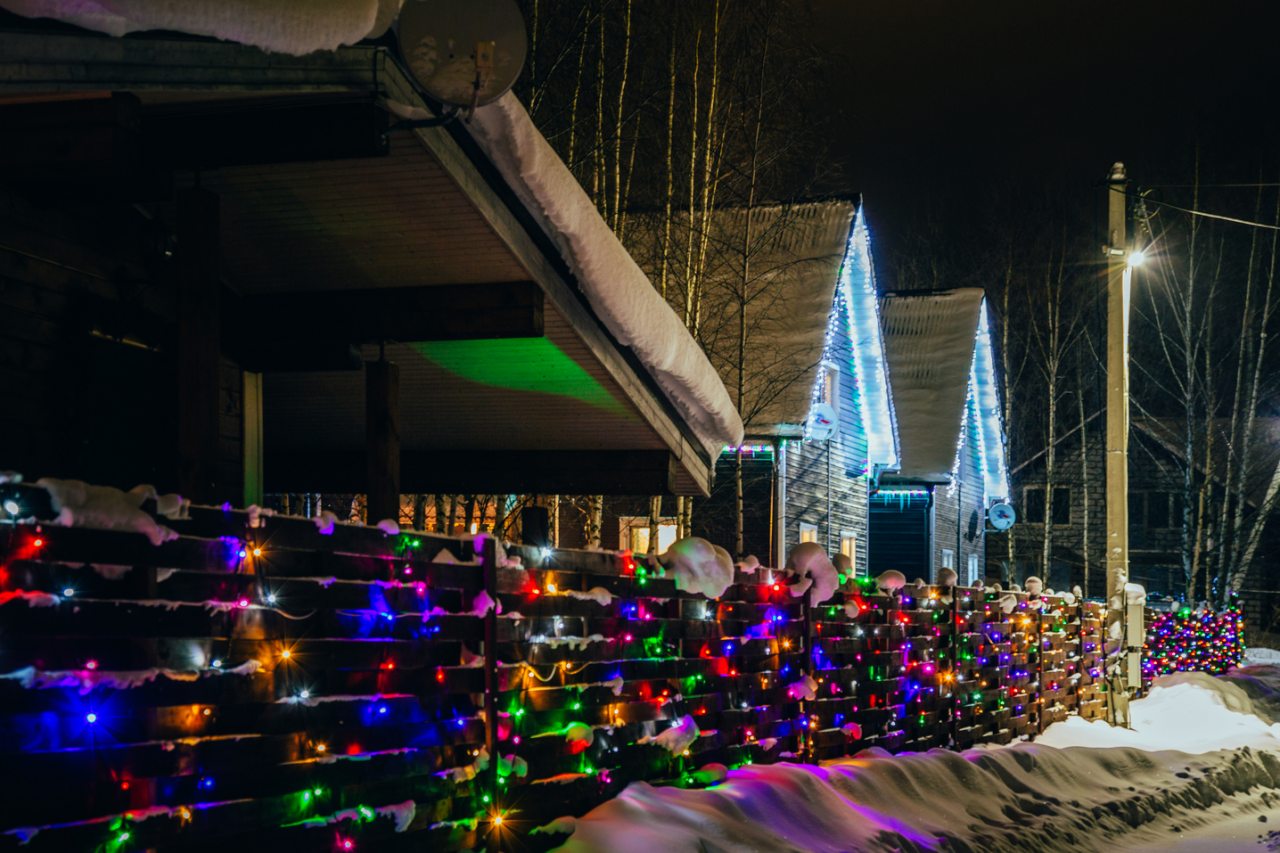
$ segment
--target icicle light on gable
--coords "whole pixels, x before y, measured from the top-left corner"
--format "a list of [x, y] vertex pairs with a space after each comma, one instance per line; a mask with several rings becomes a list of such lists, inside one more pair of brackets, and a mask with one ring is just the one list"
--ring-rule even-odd
[[863, 211], [860, 206], [856, 214], [839, 280], [839, 295], [843, 298], [849, 325], [857, 387], [861, 395], [862, 411], [868, 442], [868, 463], [890, 469], [897, 468], [899, 461], [897, 432], [891, 397], [870, 246], [869, 232]]
[[979, 321], [970, 376], [970, 390], [977, 420], [975, 432], [979, 443], [980, 456], [986, 501], [1009, 500], [1008, 475], [1000, 404], [995, 371], [994, 356], [989, 326], [987, 304], [984, 298], [979, 313]]

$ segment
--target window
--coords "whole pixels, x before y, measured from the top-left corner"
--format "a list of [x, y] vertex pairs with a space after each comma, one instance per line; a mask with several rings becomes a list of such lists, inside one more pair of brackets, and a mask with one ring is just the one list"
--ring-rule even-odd
[[837, 403], [839, 387], [839, 375], [836, 369], [832, 367], [823, 367], [822, 401], [838, 409]]
[[857, 577], [860, 568], [857, 559], [857, 539], [856, 534], [846, 532], [842, 532], [840, 539], [840, 553], [849, 559], [853, 575]]
[[799, 526], [799, 541], [802, 543], [817, 543], [817, 526], [809, 523], [801, 522]]
[[1045, 492], [1043, 487], [1029, 487], [1024, 489], [1024, 497], [1023, 518], [1026, 523], [1044, 524], [1045, 516]]
[[955, 554], [953, 550], [949, 549], [941, 549], [941, 560], [943, 569], [955, 569]]
[[1051, 514], [1053, 525], [1070, 525], [1071, 505], [1071, 489], [1055, 487], [1053, 491], [1053, 497]]
[[1146, 526], [1151, 528], [1164, 529], [1170, 527], [1169, 520], [1169, 495], [1164, 492], [1149, 492], [1147, 496], [1147, 509]]
[[977, 554], [970, 554], [968, 557], [968, 568], [965, 580], [967, 585], [972, 586], [979, 580], [979, 558]]
[[1179, 492], [1148, 492], [1147, 497], [1147, 513], [1146, 526], [1155, 529], [1177, 529], [1182, 527], [1184, 507], [1183, 493]]
[[[619, 518], [620, 532], [619, 540], [623, 548], [629, 548], [634, 554], [645, 554], [650, 552], [650, 541], [649, 519], [645, 516], [631, 516]], [[676, 539], [677, 527], [674, 517], [659, 518], [657, 553], [664, 553]]]

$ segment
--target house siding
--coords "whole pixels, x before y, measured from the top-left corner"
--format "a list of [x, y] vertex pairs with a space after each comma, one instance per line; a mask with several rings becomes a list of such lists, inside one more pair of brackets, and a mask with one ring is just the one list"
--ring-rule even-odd
[[959, 448], [959, 462], [954, 483], [933, 487], [933, 538], [929, 580], [936, 580], [944, 566], [943, 551], [948, 549], [954, 553], [954, 569], [961, 580], [966, 579], [970, 554], [978, 557], [978, 578], [985, 578], [985, 496], [974, 404], [971, 398], [966, 404], [965, 424]]
[[837, 299], [833, 310], [837, 312], [826, 361], [837, 369], [839, 377], [838, 431], [831, 439], [823, 442], [791, 441], [787, 443], [787, 496], [785, 516], [784, 544], [787, 554], [799, 543], [800, 523], [815, 524], [819, 542], [830, 554], [839, 553], [841, 533], [850, 532], [857, 537], [856, 570], [865, 574], [867, 562], [869, 480], [867, 474], [867, 440], [862, 411], [861, 388], [853, 368], [852, 345], [848, 334], [847, 307], [842, 299]]

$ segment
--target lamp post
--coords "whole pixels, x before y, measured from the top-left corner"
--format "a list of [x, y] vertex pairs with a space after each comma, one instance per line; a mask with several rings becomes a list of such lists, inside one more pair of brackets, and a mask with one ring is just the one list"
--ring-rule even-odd
[[1125, 631], [1126, 585], [1128, 581], [1128, 491], [1129, 387], [1128, 343], [1130, 290], [1132, 269], [1146, 259], [1141, 251], [1129, 252], [1126, 230], [1127, 196], [1127, 176], [1123, 162], [1113, 164], [1107, 183], [1109, 229], [1105, 250], [1108, 266], [1107, 323], [1106, 492], [1106, 617], [1104, 643], [1104, 669], [1112, 689], [1125, 690], [1140, 679], [1140, 661], [1137, 654], [1128, 651], [1130, 644]]

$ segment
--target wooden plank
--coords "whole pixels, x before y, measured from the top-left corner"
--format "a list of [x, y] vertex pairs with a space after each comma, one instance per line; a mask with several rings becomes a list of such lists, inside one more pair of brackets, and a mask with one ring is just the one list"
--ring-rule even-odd
[[[306, 362], [297, 354], [315, 346], [346, 347], [361, 343], [539, 337], [543, 335], [543, 292], [531, 281], [332, 291], [295, 291], [243, 297], [225, 313], [225, 346], [250, 370], [297, 369]], [[317, 362], [311, 369], [322, 369], [327, 365]]]
[[150, 106], [141, 115], [141, 133], [147, 160], [185, 170], [199, 170], [255, 164], [271, 164], [302, 161], [377, 157], [387, 154], [389, 115], [369, 96], [348, 96], [274, 97], [226, 100], [199, 100], [191, 103]]
[[[626, 451], [493, 450], [489, 449], [428, 451], [403, 449], [401, 453], [401, 489], [411, 493], [551, 493], [574, 494], [671, 494], [674, 490], [674, 457], [666, 450]], [[364, 488], [364, 460], [362, 454], [342, 451], [324, 452], [325, 465], [315, 465], [316, 453], [287, 450], [276, 444], [267, 445], [267, 489], [271, 492], [362, 492]]]

